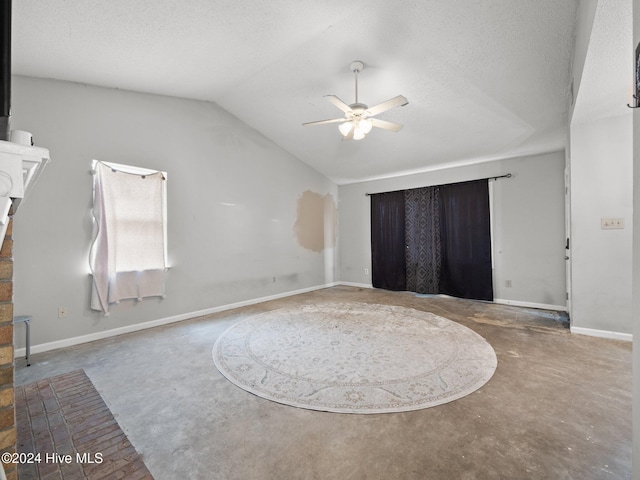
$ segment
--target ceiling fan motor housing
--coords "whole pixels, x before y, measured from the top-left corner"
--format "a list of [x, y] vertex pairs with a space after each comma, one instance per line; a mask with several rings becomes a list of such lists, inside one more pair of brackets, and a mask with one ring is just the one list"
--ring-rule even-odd
[[368, 107], [366, 104], [360, 103], [354, 103], [349, 105], [354, 115], [361, 115], [366, 111]]

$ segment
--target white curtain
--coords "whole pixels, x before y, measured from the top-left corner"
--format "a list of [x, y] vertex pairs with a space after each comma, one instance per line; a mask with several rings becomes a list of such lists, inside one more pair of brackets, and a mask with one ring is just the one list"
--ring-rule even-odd
[[93, 278], [91, 308], [109, 313], [109, 304], [125, 299], [164, 296], [166, 263], [165, 188], [166, 178], [162, 172], [140, 174], [95, 161], [94, 170], [94, 198], [93, 213], [97, 232], [91, 250], [90, 262]]

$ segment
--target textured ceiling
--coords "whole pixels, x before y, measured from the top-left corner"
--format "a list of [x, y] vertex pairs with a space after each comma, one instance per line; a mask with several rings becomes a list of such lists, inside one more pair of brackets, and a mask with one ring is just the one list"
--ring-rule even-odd
[[571, 122], [576, 123], [631, 113], [626, 104], [631, 102], [633, 94], [634, 63], [633, 42], [633, 24], [632, 2], [616, 0], [599, 0], [597, 4], [587, 53]]
[[[21, 0], [13, 2], [13, 73], [215, 102], [291, 153], [338, 183], [496, 158], [562, 149], [566, 138], [570, 78], [577, 0], [321, 0], [108, 0]], [[348, 103], [354, 102], [354, 79], [348, 65], [354, 60], [364, 61], [365, 69], [359, 76], [359, 100], [371, 106], [399, 94], [408, 97], [409, 104], [378, 116], [405, 125], [398, 134], [376, 128], [362, 141], [342, 141], [335, 124], [302, 128], [301, 123], [342, 116], [323, 96], [334, 93]]]

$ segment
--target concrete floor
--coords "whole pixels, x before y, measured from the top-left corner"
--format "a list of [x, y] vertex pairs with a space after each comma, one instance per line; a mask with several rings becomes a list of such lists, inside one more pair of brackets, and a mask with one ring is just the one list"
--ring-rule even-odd
[[[31, 367], [24, 367], [24, 359], [17, 359], [16, 384], [22, 384], [83, 367], [157, 480], [194, 479], [256, 480], [331, 479], [629, 479], [631, 475], [631, 343], [569, 334], [549, 312], [463, 300], [340, 286], [52, 352], [33, 355]], [[433, 312], [463, 324], [486, 338], [496, 351], [499, 365], [492, 379], [478, 391], [448, 404], [413, 412], [372, 415], [336, 414], [299, 409], [261, 399], [232, 385], [215, 369], [210, 352], [216, 339], [227, 327], [249, 315], [298, 303], [310, 303], [327, 301], [358, 301], [399, 305]]]

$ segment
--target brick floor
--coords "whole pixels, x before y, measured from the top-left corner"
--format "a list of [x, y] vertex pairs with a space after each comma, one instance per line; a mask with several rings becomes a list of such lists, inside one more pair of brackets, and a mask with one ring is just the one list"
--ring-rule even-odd
[[[68, 480], [85, 479], [95, 480], [104, 479], [153, 480], [142, 459], [119, 426], [98, 392], [82, 369], [39, 381], [15, 389], [18, 454], [22, 454], [18, 468], [18, 480], [39, 479], [43, 480], [64, 479]], [[40, 455], [32, 459], [26, 455]]]

